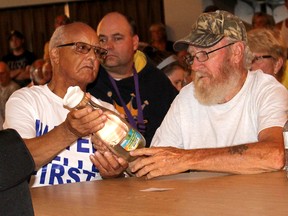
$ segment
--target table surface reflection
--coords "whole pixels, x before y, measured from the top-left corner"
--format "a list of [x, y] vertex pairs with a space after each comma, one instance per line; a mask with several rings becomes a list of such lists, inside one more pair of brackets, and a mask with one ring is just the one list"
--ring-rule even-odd
[[[288, 182], [285, 171], [250, 175], [230, 175], [218, 173], [200, 172], [193, 172], [147, 180], [143, 178], [124, 178], [104, 180], [42, 187], [38, 188], [32, 188], [31, 191], [34, 209], [36, 216], [49, 215], [47, 216], [71, 215], [84, 216], [95, 215], [136, 215], [207, 215], [212, 216], [229, 215], [262, 216], [269, 215], [273, 216], [288, 215]], [[146, 192], [142, 191], [150, 188], [164, 189], [167, 188], [170, 190]]]

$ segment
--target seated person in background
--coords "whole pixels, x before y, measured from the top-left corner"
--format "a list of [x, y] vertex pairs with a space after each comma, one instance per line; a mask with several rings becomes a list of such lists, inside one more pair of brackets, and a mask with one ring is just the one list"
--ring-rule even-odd
[[170, 56], [166, 58], [161, 62], [158, 64], [157, 68], [161, 70], [170, 80], [174, 87], [179, 91], [181, 90], [184, 85], [185, 81], [185, 68], [180, 65], [180, 63], [179, 63], [176, 55], [170, 55]]
[[29, 87], [35, 85], [42, 85], [46, 83], [47, 82], [42, 81], [43, 79], [42, 68], [45, 62], [43, 59], [37, 59], [37, 60], [33, 62], [33, 63], [29, 68], [31, 83], [28, 85]]
[[150, 146], [152, 138], [156, 130], [160, 125], [173, 100], [178, 93], [169, 80], [161, 71], [154, 66], [144, 53], [138, 50], [138, 45], [139, 39], [137, 32], [135, 21], [117, 12], [110, 12], [102, 18], [97, 28], [97, 33], [99, 37], [100, 46], [108, 50], [106, 58], [101, 61], [101, 65], [97, 79], [87, 87], [88, 91], [95, 97], [114, 105], [118, 112], [125, 115], [131, 125], [138, 129], [144, 136], [146, 140], [146, 147]]
[[45, 83], [51, 82], [50, 81], [52, 77], [52, 66], [50, 60], [49, 60], [47, 61], [43, 64], [42, 69], [43, 78], [45, 81]]
[[254, 57], [251, 66], [251, 70], [255, 70], [260, 69], [265, 73], [269, 74], [273, 76], [280, 82], [282, 81], [283, 74], [285, 70], [286, 66], [287, 54], [287, 50], [284, 43], [280, 37], [279, 32], [269, 29], [261, 28], [259, 29], [254, 29], [249, 31], [247, 35], [248, 35], [248, 45]]
[[163, 51], [161, 51], [152, 46], [149, 45], [147, 46], [143, 49], [143, 53], [151, 60], [155, 67], [157, 67], [158, 64], [166, 58], [170, 56], [171, 54], [171, 52]]
[[176, 53], [178, 61], [183, 68], [185, 68], [185, 74], [184, 85], [186, 85], [193, 81], [192, 73], [190, 65], [187, 65], [186, 61], [186, 57], [187, 55], [189, 56], [188, 52], [186, 51], [188, 50], [181, 50]]
[[149, 29], [150, 37], [150, 42], [149, 44], [153, 47], [154, 47], [160, 51], [165, 51], [169, 52], [174, 53], [173, 46], [173, 42], [168, 40], [167, 37], [166, 28], [164, 24], [160, 23], [155, 23], [151, 25]]
[[[288, 18], [287, 15], [285, 19], [281, 21], [276, 24], [276, 28], [280, 31], [280, 34], [283, 39], [283, 40], [287, 48], [288, 46]], [[288, 11], [288, 0], [285, 0], [284, 2], [287, 9]]]
[[274, 18], [272, 15], [267, 14], [263, 12], [255, 12], [252, 18], [252, 29], [261, 28], [265, 28], [272, 29], [276, 26]]
[[5, 130], [0, 130], [0, 156], [1, 160], [0, 167], [0, 215], [19, 215], [32, 216], [34, 215], [32, 203], [29, 189], [28, 180], [34, 170], [35, 166], [34, 161], [31, 155], [24, 142], [17, 132], [11, 129]]
[[13, 92], [20, 88], [21, 87], [10, 78], [10, 70], [8, 66], [5, 62], [1, 61], [0, 62], [0, 130], [2, 130], [5, 117], [5, 105], [8, 99]]
[[51, 80], [52, 74], [52, 69], [51, 64], [49, 60], [45, 61], [42, 59], [38, 59], [31, 65], [33, 66], [29, 67], [30, 72], [31, 82], [28, 86], [37, 85], [43, 85], [47, 83]]
[[[21, 137], [26, 139], [31, 138], [26, 144], [34, 159], [36, 166], [37, 173], [31, 179], [32, 186], [41, 186], [93, 180], [101, 179], [97, 169], [90, 161], [89, 155], [94, 152], [90, 139], [90, 135], [96, 132], [103, 127], [106, 117], [101, 110], [92, 111], [92, 107], [87, 107], [80, 110], [69, 110], [63, 107], [63, 98], [69, 86], [78, 86], [84, 91], [86, 91], [86, 86], [96, 78], [99, 67], [99, 58], [108, 52], [98, 46], [99, 41], [94, 29], [84, 23], [76, 22], [70, 24], [64, 25], [56, 29], [51, 38], [49, 48], [51, 63], [53, 70], [53, 75], [51, 80], [48, 84], [22, 88], [14, 93], [9, 99], [6, 106], [6, 112], [4, 128], [12, 128], [17, 130]], [[113, 106], [107, 103], [100, 101], [93, 97], [92, 100], [103, 106], [114, 110]]]
[[32, 64], [36, 59], [35, 54], [25, 49], [24, 46], [24, 36], [21, 32], [14, 30], [10, 33], [8, 40], [9, 40], [9, 46], [11, 50], [10, 54], [5, 55], [2, 60], [7, 63], [11, 71], [10, 72], [10, 77], [17, 83], [22, 87], [26, 86], [31, 82], [30, 77], [29, 68], [28, 70], [27, 66]]
[[220, 9], [218, 6], [214, 5], [209, 5], [205, 7], [203, 11], [204, 12], [214, 12]]
[[[288, 91], [273, 77], [260, 71], [249, 71], [252, 55], [247, 44], [247, 36], [245, 26], [239, 18], [225, 11], [214, 12], [201, 14], [193, 26], [189, 35], [173, 44], [176, 50], [187, 49], [191, 56], [186, 60], [191, 66], [194, 78], [192, 83], [184, 87], [173, 102], [161, 125], [156, 132], [151, 143], [151, 148], [143, 148], [130, 152], [130, 156], [140, 156], [137, 160], [130, 164], [130, 168], [138, 177], [145, 176], [149, 179], [159, 176], [175, 174], [191, 170], [195, 170], [232, 173], [239, 174], [249, 174], [273, 171], [282, 169], [285, 161], [282, 131], [287, 118], [288, 100]], [[127, 162], [111, 155], [102, 143], [95, 140], [95, 146], [99, 149], [93, 157], [93, 162], [106, 177], [119, 175], [121, 170], [128, 166]]]

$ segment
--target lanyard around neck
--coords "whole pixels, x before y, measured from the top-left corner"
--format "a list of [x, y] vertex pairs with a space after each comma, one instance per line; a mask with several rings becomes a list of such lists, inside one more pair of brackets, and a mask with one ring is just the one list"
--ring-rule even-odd
[[109, 79], [116, 93], [125, 112], [127, 116], [128, 120], [128, 122], [133, 126], [131, 127], [137, 128], [141, 132], [145, 132], [145, 126], [144, 122], [143, 113], [140, 95], [139, 86], [139, 80], [137, 72], [134, 66], [133, 67], [133, 74], [135, 90], [135, 94], [137, 106], [138, 113], [137, 120], [137, 124], [135, 121], [130, 111], [127, 107], [121, 95], [117, 85], [114, 79], [108, 74]]

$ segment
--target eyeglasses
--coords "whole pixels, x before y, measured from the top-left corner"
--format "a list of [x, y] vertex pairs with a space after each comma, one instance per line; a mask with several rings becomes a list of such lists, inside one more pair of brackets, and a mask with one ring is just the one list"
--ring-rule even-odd
[[191, 54], [186, 55], [184, 58], [184, 59], [186, 63], [186, 64], [190, 65], [194, 64], [193, 63], [196, 56], [196, 59], [200, 62], [204, 62], [208, 60], [209, 58], [209, 54], [219, 50], [223, 48], [227, 47], [234, 44], [235, 42], [231, 43], [230, 43], [226, 45], [213, 50], [208, 52], [204, 51], [200, 51], [196, 53], [192, 56]]
[[263, 59], [272, 58], [274, 59], [274, 57], [270, 55], [265, 55], [261, 56], [255, 56], [253, 60], [252, 59], [252, 63], [254, 63], [259, 60]]
[[70, 43], [59, 45], [58, 44], [57, 48], [68, 46], [75, 46], [75, 51], [83, 54], [87, 54], [92, 48], [94, 52], [96, 56], [96, 57], [100, 58], [104, 58], [107, 54], [109, 52], [105, 49], [97, 46], [95, 46], [82, 42], [73, 42], [75, 43]]

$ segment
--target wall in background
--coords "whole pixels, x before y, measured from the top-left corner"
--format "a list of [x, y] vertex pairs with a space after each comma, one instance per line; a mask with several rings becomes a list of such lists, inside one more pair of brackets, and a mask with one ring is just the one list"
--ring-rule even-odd
[[177, 1], [173, 0], [164, 0], [164, 8], [165, 20], [167, 28], [167, 34], [169, 39], [173, 41], [182, 38], [188, 34], [190, 30], [192, 23], [194, 23], [197, 18], [202, 11], [203, 10], [204, 2], [201, 0], [181, 0]]

